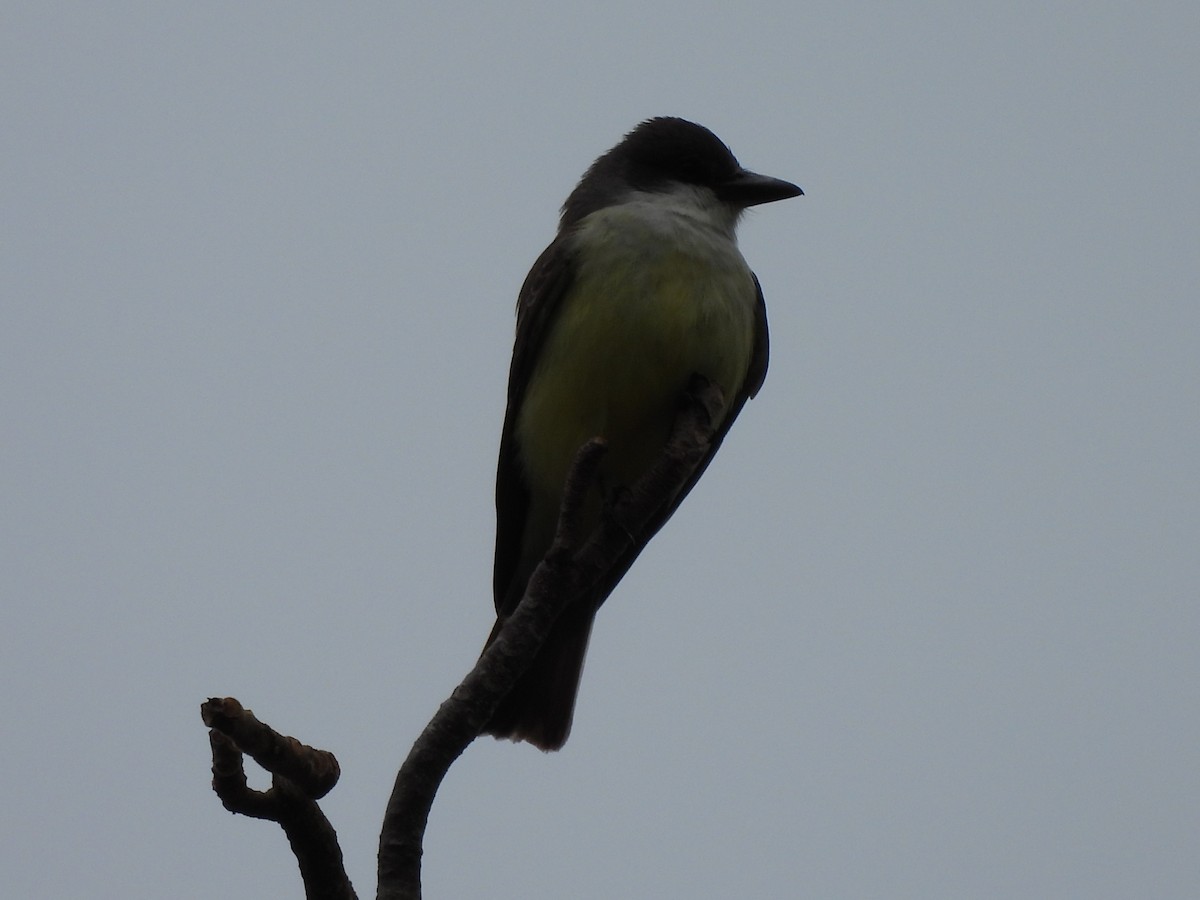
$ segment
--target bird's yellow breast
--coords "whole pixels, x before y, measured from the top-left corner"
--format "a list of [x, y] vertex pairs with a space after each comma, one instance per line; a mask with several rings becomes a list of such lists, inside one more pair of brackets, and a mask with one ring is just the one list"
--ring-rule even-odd
[[544, 340], [515, 427], [529, 486], [548, 499], [559, 494], [574, 453], [590, 438], [602, 435], [610, 444], [603, 470], [607, 479], [625, 485], [637, 479], [662, 450], [682, 392], [695, 372], [718, 384], [729, 399], [741, 390], [754, 348], [756, 293], [753, 278], [730, 233], [671, 213], [620, 206], [595, 213], [583, 222], [577, 234], [577, 274]]

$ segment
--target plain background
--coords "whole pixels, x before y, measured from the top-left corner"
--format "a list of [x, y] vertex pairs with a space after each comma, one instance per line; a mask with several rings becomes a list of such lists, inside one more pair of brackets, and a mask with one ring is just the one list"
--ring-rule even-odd
[[600, 4], [8, 3], [0, 17], [0, 405], [0, 685], [0, 868], [6, 897], [297, 897], [300, 878], [279, 828], [226, 814], [210, 791], [202, 699], [233, 694], [278, 728], [338, 754], [345, 776], [325, 803], [361, 895], [372, 896], [378, 826], [394, 771], [424, 722], [473, 661], [489, 628], [493, 475], [518, 284], [555, 229], [557, 208], [589, 162], [645, 116], [679, 114], [712, 127], [748, 167], [801, 183], [808, 196], [753, 211], [741, 229], [742, 248], [764, 284], [772, 324], [772, 370], [706, 477], [603, 610], [593, 642], [573, 737], [557, 756], [484, 739], [449, 772], [429, 824], [425, 865], [427, 897], [1179, 898], [1200, 896], [1200, 552], [1200, 166], [1200, 5], [1178, 3], [615, 3]]

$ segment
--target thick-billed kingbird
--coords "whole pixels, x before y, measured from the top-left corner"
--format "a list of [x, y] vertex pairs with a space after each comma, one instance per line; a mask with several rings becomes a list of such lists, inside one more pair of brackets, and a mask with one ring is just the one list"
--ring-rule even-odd
[[568, 735], [590, 630], [597, 610], [653, 534], [665, 523], [706, 467], [747, 399], [756, 395], [765, 378], [768, 359], [768, 334], [762, 290], [736, 245], [735, 227], [745, 208], [803, 194], [797, 185], [744, 170], [724, 143], [705, 127], [677, 118], [661, 117], [644, 121], [590, 167], [563, 205], [557, 236], [532, 266], [518, 296], [516, 335], [498, 463], [494, 596], [497, 618], [489, 644], [525, 594], [531, 574], [552, 545], [567, 472], [579, 448], [592, 437], [604, 437], [608, 448], [584, 516], [588, 531], [598, 522], [606, 498], [637, 480], [663, 452], [682, 395], [693, 375], [701, 375], [722, 389], [726, 406], [707, 454], [690, 479], [593, 594], [568, 604], [531, 666], [497, 708], [485, 732], [551, 750], [561, 748]]

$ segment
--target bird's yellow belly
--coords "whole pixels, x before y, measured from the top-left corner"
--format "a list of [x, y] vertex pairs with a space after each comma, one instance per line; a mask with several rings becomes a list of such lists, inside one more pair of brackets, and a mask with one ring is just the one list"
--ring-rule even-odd
[[575, 453], [584, 442], [600, 435], [610, 445], [601, 472], [606, 487], [634, 482], [660, 454], [675, 416], [679, 397], [693, 374], [700, 374], [719, 385], [728, 399], [741, 390], [753, 350], [756, 290], [741, 255], [708, 260], [673, 249], [650, 259], [611, 258], [581, 269], [548, 334], [529, 382], [516, 426], [528, 485], [549, 502], [558, 496]]

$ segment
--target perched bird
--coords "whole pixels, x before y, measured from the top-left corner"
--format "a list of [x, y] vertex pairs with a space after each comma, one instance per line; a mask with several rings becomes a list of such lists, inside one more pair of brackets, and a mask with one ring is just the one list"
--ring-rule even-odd
[[527, 741], [544, 750], [560, 749], [568, 735], [593, 616], [652, 535], [666, 522], [708, 464], [743, 405], [763, 385], [768, 359], [768, 334], [762, 290], [736, 245], [735, 227], [745, 208], [803, 194], [795, 184], [743, 170], [727, 146], [708, 129], [680, 118], [662, 117], [644, 121], [592, 164], [564, 203], [557, 235], [534, 264], [521, 289], [496, 485], [497, 529], [493, 582], [497, 620], [489, 645], [525, 593], [530, 576], [552, 544], [567, 472], [578, 449], [592, 437], [603, 437], [609, 445], [583, 518], [590, 531], [610, 494], [635, 482], [663, 452], [683, 391], [696, 373], [722, 388], [726, 407], [707, 455], [690, 480], [592, 595], [573, 602], [561, 615], [533, 663], [496, 710], [485, 731], [497, 737]]

